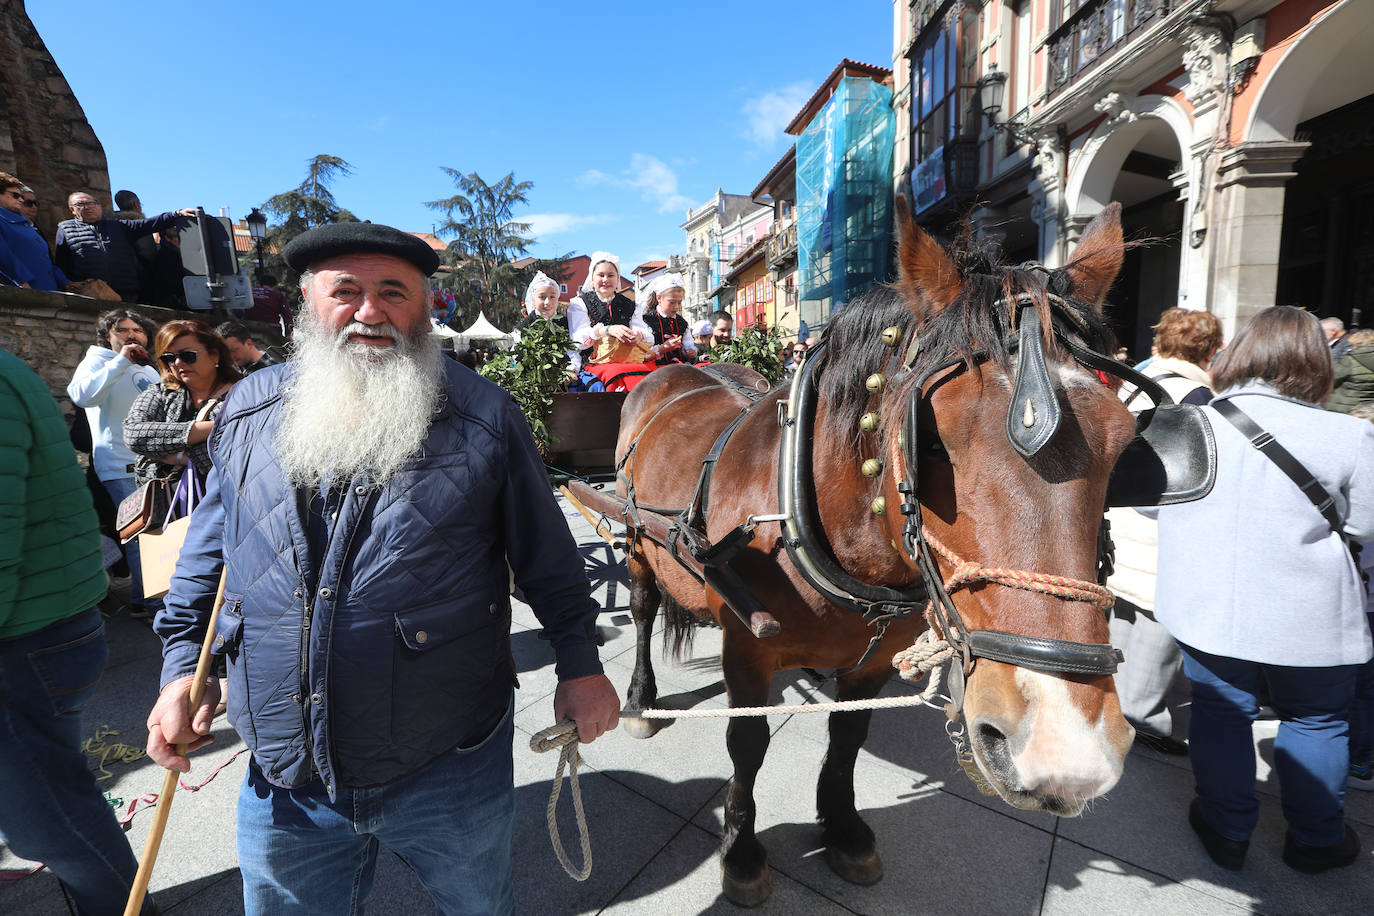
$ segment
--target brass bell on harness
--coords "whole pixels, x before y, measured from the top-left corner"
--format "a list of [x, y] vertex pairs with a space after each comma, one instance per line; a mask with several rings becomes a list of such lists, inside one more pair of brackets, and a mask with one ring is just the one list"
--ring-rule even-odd
[[864, 461], [861, 466], [861, 473], [866, 477], [872, 478], [877, 476], [882, 472], [883, 462], [879, 459], [871, 458]]
[[874, 373], [868, 377], [865, 383], [867, 390], [875, 394], [881, 391], [885, 384], [886, 380], [885, 376], [881, 373]]
[[867, 432], [872, 432], [878, 428], [879, 422], [879, 415], [873, 412], [869, 412], [862, 415], [860, 419], [860, 426], [862, 431]]
[[878, 515], [884, 515], [885, 513], [886, 503], [885, 498], [880, 496], [873, 500], [870, 507], [873, 514]]
[[882, 333], [881, 338], [882, 342], [885, 346], [892, 347], [896, 346], [901, 340], [901, 329], [896, 326], [888, 326]]

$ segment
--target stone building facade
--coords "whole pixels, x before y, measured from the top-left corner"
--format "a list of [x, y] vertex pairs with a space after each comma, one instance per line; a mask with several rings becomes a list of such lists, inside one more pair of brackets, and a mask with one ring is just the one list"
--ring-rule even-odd
[[82, 189], [92, 192], [112, 213], [111, 189], [105, 152], [68, 83], [27, 14], [23, 0], [0, 0], [0, 169], [18, 176], [36, 191], [40, 206], [37, 224], [48, 239], [53, 239], [58, 221], [71, 217], [66, 207], [67, 194]]
[[[1368, 228], [1374, 190], [1364, 165], [1374, 148], [1374, 70], [1368, 63], [1369, 34], [1374, 34], [1374, 3], [1367, 0], [894, 0], [897, 137], [895, 186], [918, 199], [918, 219], [937, 232], [959, 213], [969, 213], [979, 232], [1001, 236], [1009, 257], [1061, 265], [1094, 215], [1111, 200], [1121, 201], [1127, 235], [1156, 241], [1130, 252], [1113, 297], [1118, 335], [1137, 357], [1148, 353], [1151, 324], [1169, 306], [1211, 310], [1230, 334], [1254, 312], [1277, 303], [1300, 305], [1351, 324], [1369, 323], [1374, 297], [1374, 248]], [[988, 114], [988, 75], [996, 73], [1002, 85], [1001, 110]]]

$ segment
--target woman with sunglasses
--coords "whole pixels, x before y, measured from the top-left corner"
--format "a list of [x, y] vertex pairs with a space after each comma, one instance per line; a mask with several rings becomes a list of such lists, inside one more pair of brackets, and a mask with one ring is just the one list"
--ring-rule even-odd
[[241, 378], [224, 342], [207, 324], [196, 320], [175, 320], [164, 325], [156, 335], [152, 351], [161, 374], [161, 383], [144, 391], [133, 404], [124, 422], [125, 443], [138, 457], [134, 472], [139, 485], [154, 479], [175, 479], [188, 464], [193, 467], [203, 486], [212, 464], [206, 444], [216, 415], [231, 386]]

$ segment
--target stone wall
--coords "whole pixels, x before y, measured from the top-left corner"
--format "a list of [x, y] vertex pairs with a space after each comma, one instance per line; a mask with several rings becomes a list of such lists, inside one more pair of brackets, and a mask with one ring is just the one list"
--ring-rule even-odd
[[[109, 302], [63, 293], [0, 287], [0, 346], [27, 362], [48, 385], [69, 421], [73, 413], [73, 406], [67, 396], [66, 387], [74, 371], [89, 347], [97, 342], [95, 330], [98, 316], [109, 309], [123, 307], [121, 303]], [[190, 313], [140, 305], [128, 306], [160, 325], [172, 319], [196, 318], [210, 322], [210, 313]], [[246, 322], [259, 346], [280, 343], [280, 335], [266, 325], [254, 322]]]
[[14, 174], [35, 190], [40, 204], [37, 224], [49, 241], [54, 237], [59, 220], [70, 218], [65, 199], [73, 190], [90, 190], [112, 212], [109, 175], [105, 152], [62, 73], [27, 14], [23, 0], [0, 0], [0, 170]]

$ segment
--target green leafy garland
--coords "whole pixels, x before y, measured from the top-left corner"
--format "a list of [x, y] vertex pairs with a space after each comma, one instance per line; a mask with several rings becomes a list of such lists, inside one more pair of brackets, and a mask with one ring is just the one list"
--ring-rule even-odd
[[782, 339], [777, 329], [767, 327], [760, 321], [744, 329], [728, 343], [712, 349], [709, 354], [710, 361], [718, 363], [727, 362], [741, 364], [761, 374], [772, 384], [776, 384], [784, 374], [783, 364], [779, 357], [779, 351], [782, 347]]
[[570, 370], [567, 353], [573, 348], [573, 342], [566, 328], [551, 321], [540, 319], [521, 331], [520, 341], [510, 350], [499, 353], [482, 367], [480, 374], [505, 388], [512, 396], [528, 421], [541, 454], [547, 454], [551, 441], [548, 424], [553, 404], [553, 394], [567, 389]]

